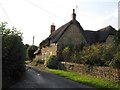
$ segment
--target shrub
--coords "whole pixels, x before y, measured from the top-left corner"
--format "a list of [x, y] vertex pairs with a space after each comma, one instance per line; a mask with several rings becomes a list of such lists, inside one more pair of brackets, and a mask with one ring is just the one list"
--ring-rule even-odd
[[80, 55], [79, 52], [77, 53], [73, 53], [70, 57], [70, 61], [74, 63], [81, 63], [80, 59]]
[[100, 66], [109, 66], [109, 65], [112, 60], [114, 56], [113, 56], [115, 52], [115, 49], [113, 45], [109, 44], [94, 44], [96, 45], [92, 45], [85, 47], [84, 47], [83, 51], [81, 53], [81, 59], [83, 64], [86, 64]]
[[111, 44], [105, 44], [104, 46], [103, 44], [101, 50], [102, 54], [101, 52], [101, 57], [100, 58], [103, 63], [102, 65], [105, 66], [109, 66], [110, 63], [114, 57], [115, 49], [113, 45]]
[[28, 48], [31, 46], [28, 44], [26, 44], [24, 45], [25, 51], [26, 60], [30, 59], [29, 58], [28, 53]]
[[70, 49], [69, 47], [65, 47], [62, 52], [63, 58], [65, 61], [71, 61], [69, 60], [70, 58], [70, 52], [71, 54]]
[[[24, 45], [22, 41], [22, 33], [16, 30], [16, 28], [8, 29], [6, 27], [6, 23], [1, 23], [0, 26], [0, 31], [2, 31], [2, 71], [3, 81], [2, 79], [3, 83], [3, 88], [8, 86], [7, 84], [9, 83], [10, 85], [10, 82], [15, 80], [18, 79], [21, 74], [23, 74], [23, 73], [25, 70], [25, 54]], [[12, 81], [9, 81], [10, 80]]]
[[38, 49], [38, 47], [34, 45], [33, 45], [29, 47], [28, 50], [28, 56], [30, 60], [34, 60], [32, 59], [35, 58], [34, 52]]
[[45, 66], [47, 66], [49, 68], [53, 69], [57, 69], [59, 64], [59, 62], [56, 56], [54, 55], [51, 56], [45, 60], [45, 64], [44, 62]]
[[99, 47], [100, 49], [100, 45], [92, 45], [84, 47], [83, 51], [81, 53], [81, 59], [83, 64], [95, 65], [99, 65], [100, 63], [100, 54], [101, 56], [100, 52], [101, 54]]
[[120, 68], [120, 51], [119, 51], [115, 53], [114, 56], [114, 57], [111, 62], [110, 65], [111, 66], [115, 68]]

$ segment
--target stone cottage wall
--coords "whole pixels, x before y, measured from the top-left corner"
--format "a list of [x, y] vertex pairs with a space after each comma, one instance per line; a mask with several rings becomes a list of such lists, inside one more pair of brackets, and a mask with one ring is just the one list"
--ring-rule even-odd
[[63, 34], [58, 42], [58, 44], [67, 45], [71, 44], [76, 45], [81, 45], [81, 43], [87, 43], [86, 40], [83, 35], [81, 31], [83, 30], [81, 30], [74, 24], [72, 24], [72, 25], [68, 27], [67, 31], [63, 32], [65, 33]]
[[44, 47], [41, 49], [42, 55], [42, 60], [44, 60], [48, 57], [52, 55], [56, 55], [57, 49], [57, 45], [56, 44], [52, 44], [49, 46]]
[[74, 71], [80, 73], [86, 74], [90, 74], [90, 75], [103, 78], [109, 80], [114, 80], [118, 82], [119, 81], [120, 83], [120, 69], [116, 69], [108, 67], [104, 67], [98, 66], [99, 67], [96, 66], [92, 67], [86, 66], [82, 64], [71, 63], [65, 62], [61, 62], [61, 63], [65, 70], [70, 71]]
[[113, 35], [109, 35], [106, 40], [105, 43], [108, 44], [113, 44], [114, 43], [113, 38], [114, 40], [114, 36]]

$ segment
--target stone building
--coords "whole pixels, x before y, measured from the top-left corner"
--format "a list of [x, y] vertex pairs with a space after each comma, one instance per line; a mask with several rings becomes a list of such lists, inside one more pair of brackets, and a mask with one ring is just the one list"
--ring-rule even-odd
[[[108, 26], [97, 31], [85, 30], [84, 30], [80, 24], [76, 19], [76, 14], [74, 9], [73, 8], [72, 19], [73, 20], [71, 20], [57, 29], [56, 31], [55, 28], [55, 24], [51, 25], [51, 33], [46, 39], [41, 42], [39, 47], [41, 51], [42, 52], [38, 54], [41, 55], [41, 59], [44, 60], [51, 55], [57, 55], [60, 59], [62, 51], [65, 46], [71, 45], [75, 46], [79, 46], [83, 44], [92, 44], [97, 43], [108, 42], [106, 43], [112, 42], [113, 35], [114, 35], [116, 31], [112, 26]], [[37, 51], [35, 54], [38, 55]]]

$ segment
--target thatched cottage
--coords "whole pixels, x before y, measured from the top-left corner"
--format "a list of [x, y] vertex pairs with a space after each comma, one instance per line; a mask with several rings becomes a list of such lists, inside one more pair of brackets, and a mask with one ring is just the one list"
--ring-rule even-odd
[[[75, 46], [79, 46], [83, 44], [87, 44], [100, 43], [104, 42], [111, 43], [112, 41], [113, 35], [114, 35], [116, 31], [112, 26], [108, 26], [97, 31], [85, 30], [84, 30], [80, 24], [76, 19], [76, 14], [74, 9], [73, 8], [72, 19], [73, 20], [71, 20], [57, 29], [56, 31], [55, 28], [55, 24], [51, 25], [51, 33], [45, 40], [40, 43], [39, 50], [35, 52], [35, 54], [40, 55], [41, 59], [44, 60], [51, 55], [57, 55], [59, 57], [61, 56], [62, 50], [64, 47], [70, 44], [71, 44]], [[41, 49], [41, 53], [40, 51]]]

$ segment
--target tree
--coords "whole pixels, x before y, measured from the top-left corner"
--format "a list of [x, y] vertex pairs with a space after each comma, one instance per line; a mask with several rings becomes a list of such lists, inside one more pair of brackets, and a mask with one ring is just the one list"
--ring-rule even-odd
[[34, 45], [33, 45], [29, 47], [28, 50], [28, 56], [31, 61], [34, 59], [32, 58], [35, 58], [34, 52], [38, 49], [38, 47]]
[[0, 29], [2, 36], [2, 75], [3, 77], [2, 82], [3, 88], [8, 86], [11, 82], [12, 81], [14, 81], [19, 78], [20, 75], [24, 73], [23, 72], [25, 71], [25, 62], [24, 64], [25, 56], [24, 45], [22, 41], [22, 34], [19, 30], [18, 32], [17, 29], [13, 27], [12, 29], [6, 28], [7, 23], [5, 22], [0, 24]]
[[30, 59], [29, 58], [28, 53], [28, 48], [31, 46], [28, 44], [26, 44], [24, 45], [25, 51], [26, 60]]

